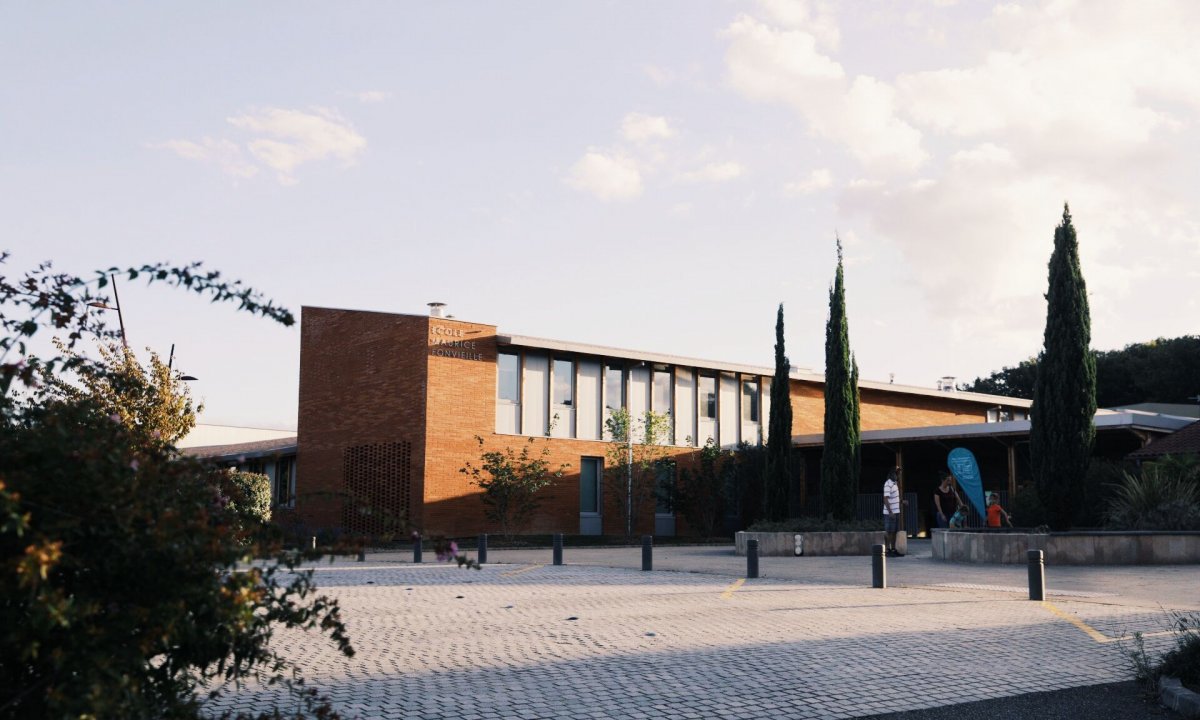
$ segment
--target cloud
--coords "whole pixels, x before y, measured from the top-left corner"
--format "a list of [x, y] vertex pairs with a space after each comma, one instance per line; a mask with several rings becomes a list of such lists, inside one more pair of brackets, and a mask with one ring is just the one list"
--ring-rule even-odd
[[821, 52], [815, 35], [807, 31], [774, 27], [747, 15], [741, 15], [722, 33], [729, 42], [725, 58], [728, 85], [752, 100], [787, 104], [803, 118], [814, 135], [838, 142], [864, 167], [877, 173], [910, 172], [920, 167], [928, 157], [921, 143], [922, 133], [898, 115], [893, 86], [867, 75], [848, 76], [841, 64]]
[[356, 93], [355, 96], [360, 102], [370, 104], [383, 102], [391, 98], [391, 93], [379, 90], [369, 90]]
[[821, 168], [812, 171], [806, 179], [785, 184], [784, 193], [790, 196], [798, 196], [811, 194], [831, 187], [833, 183], [831, 171], [825, 168]]
[[831, 50], [836, 50], [840, 43], [840, 30], [830, 4], [826, 2], [813, 2], [809, 0], [759, 0], [759, 5], [770, 19], [783, 28], [803, 31], [811, 35], [821, 46]]
[[287, 185], [298, 183], [295, 172], [301, 165], [329, 159], [340, 161], [344, 165], [353, 164], [366, 147], [366, 140], [335, 110], [317, 107], [306, 111], [275, 108], [261, 108], [245, 114], [227, 118], [227, 122], [248, 138], [241, 143], [225, 138], [204, 137], [198, 142], [176, 139], [150, 145], [155, 148], [169, 150], [185, 159], [217, 165], [228, 175], [244, 178], [254, 177], [262, 166], [273, 169], [280, 183]]
[[622, 134], [625, 139], [632, 142], [640, 143], [656, 139], [668, 139], [674, 137], [676, 133], [665, 117], [644, 115], [640, 113], [633, 112], [626, 115], [622, 123]]
[[248, 143], [249, 151], [259, 160], [276, 171], [280, 181], [286, 184], [295, 183], [293, 172], [301, 164], [328, 159], [340, 160], [345, 165], [352, 164], [366, 146], [366, 140], [353, 129], [335, 110], [315, 108], [310, 112], [272, 108], [266, 108], [250, 114], [228, 118], [228, 123], [260, 136]]
[[640, 195], [643, 189], [642, 174], [636, 161], [620, 153], [592, 148], [573, 165], [566, 179], [567, 184], [580, 191], [587, 192], [604, 201], [621, 201], [633, 199]]
[[686, 182], [698, 183], [705, 182], [725, 182], [742, 176], [745, 171], [744, 167], [735, 161], [709, 163], [698, 169], [680, 174], [680, 179]]
[[185, 159], [215, 165], [228, 175], [240, 178], [250, 178], [258, 174], [259, 168], [247, 160], [238, 145], [227, 140], [204, 137], [198, 142], [183, 140], [172, 140], [160, 143], [149, 144], [151, 148], [168, 150]]

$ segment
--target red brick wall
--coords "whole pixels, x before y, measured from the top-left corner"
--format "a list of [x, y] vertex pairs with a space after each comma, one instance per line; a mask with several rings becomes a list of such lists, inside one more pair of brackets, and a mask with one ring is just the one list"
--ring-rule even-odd
[[306, 307], [301, 311], [301, 352], [299, 398], [296, 514], [304, 521], [323, 527], [335, 527], [341, 524], [341, 501], [326, 494], [343, 492], [343, 458], [346, 447], [365, 444], [407, 442], [412, 446], [411, 461], [413, 518], [418, 524], [422, 493], [420, 478], [424, 462], [427, 317]]
[[[956, 397], [951, 393], [945, 393], [946, 397], [921, 395], [863, 388], [860, 392], [861, 430], [867, 430], [948, 425], [984, 422], [986, 409], [994, 404]], [[820, 383], [792, 380], [791, 397], [793, 408], [793, 435], [819, 434], [823, 432], [824, 404], [823, 387]]]

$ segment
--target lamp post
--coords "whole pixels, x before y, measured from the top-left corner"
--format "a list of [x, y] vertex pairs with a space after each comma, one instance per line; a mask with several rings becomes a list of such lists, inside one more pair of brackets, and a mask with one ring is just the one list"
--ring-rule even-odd
[[[176, 344], [172, 343], [169, 356], [168, 369], [169, 373], [172, 368], [173, 364], [173, 358], [175, 346]], [[199, 379], [195, 377], [190, 375], [181, 375], [179, 380], [186, 381], [194, 381]]]
[[99, 301], [88, 303], [88, 306], [106, 310], [111, 310], [115, 309], [118, 313], [122, 342], [124, 347], [128, 349], [128, 345], [125, 328], [123, 320], [123, 314], [121, 310], [115, 275], [110, 275], [114, 296], [115, 308]]

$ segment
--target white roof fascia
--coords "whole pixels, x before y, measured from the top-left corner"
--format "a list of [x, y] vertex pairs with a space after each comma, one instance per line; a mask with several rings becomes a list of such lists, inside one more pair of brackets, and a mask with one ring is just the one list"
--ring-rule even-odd
[[[497, 341], [502, 345], [510, 345], [581, 354], [640, 361], [719, 371], [739, 372], [770, 377], [774, 375], [774, 367], [719, 362], [659, 353], [644, 352], [610, 347], [524, 336], [497, 334]], [[791, 374], [795, 378], [797, 370], [793, 370]]]

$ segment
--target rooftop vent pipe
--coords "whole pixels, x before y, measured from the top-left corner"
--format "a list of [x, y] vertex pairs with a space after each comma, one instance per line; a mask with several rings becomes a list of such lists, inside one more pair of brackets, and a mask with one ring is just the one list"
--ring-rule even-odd
[[444, 309], [447, 304], [440, 302], [430, 302], [427, 304], [429, 308], [429, 317], [440, 318], [444, 317]]
[[955, 384], [956, 376], [944, 376], [938, 380], [937, 387], [939, 391], [951, 392], [955, 391]]

